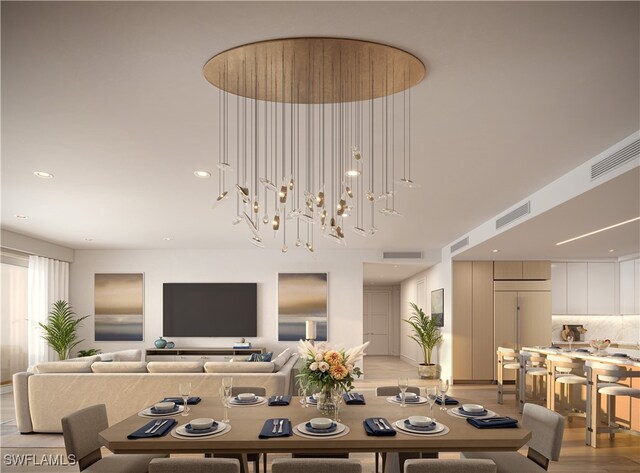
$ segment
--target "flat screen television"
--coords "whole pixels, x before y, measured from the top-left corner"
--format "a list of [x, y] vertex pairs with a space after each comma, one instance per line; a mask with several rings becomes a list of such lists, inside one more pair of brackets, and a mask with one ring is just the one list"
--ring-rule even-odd
[[176, 337], [253, 337], [257, 336], [257, 283], [163, 283], [163, 336]]

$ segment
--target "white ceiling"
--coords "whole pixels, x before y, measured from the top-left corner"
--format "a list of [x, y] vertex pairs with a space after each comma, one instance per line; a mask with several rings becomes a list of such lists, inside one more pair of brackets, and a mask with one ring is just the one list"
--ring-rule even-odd
[[[476, 2], [319, 2], [281, 3], [207, 2], [2, 2], [2, 228], [76, 248], [249, 248], [246, 228], [232, 227], [233, 204], [213, 212], [210, 206], [217, 192], [215, 179], [199, 180], [193, 176], [194, 169], [213, 169], [217, 158], [217, 93], [202, 76], [201, 67], [214, 54], [239, 44], [276, 37], [307, 36], [345, 36], [389, 43], [415, 53], [427, 65], [428, 77], [412, 91], [415, 159], [414, 177], [423, 187], [397, 196], [397, 207], [408, 217], [378, 222], [381, 231], [374, 238], [362, 239], [349, 235], [349, 247], [391, 250], [419, 250], [439, 248], [639, 129], [639, 4], [634, 2]], [[52, 172], [56, 179], [43, 180], [32, 175], [37, 169]], [[315, 246], [333, 245], [318, 237]], [[28, 220], [17, 220], [14, 214], [28, 215]]]
[[433, 264], [407, 263], [364, 263], [363, 268], [363, 282], [365, 286], [381, 286], [396, 285], [405, 280], [429, 268]]

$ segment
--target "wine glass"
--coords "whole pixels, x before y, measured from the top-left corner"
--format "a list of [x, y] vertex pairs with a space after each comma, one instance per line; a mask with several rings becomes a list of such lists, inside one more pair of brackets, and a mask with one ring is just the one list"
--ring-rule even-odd
[[308, 407], [307, 398], [307, 389], [306, 385], [300, 383], [298, 391], [298, 394], [301, 398], [302, 407], [306, 408]]
[[230, 423], [230, 421], [228, 413], [228, 409], [230, 406], [230, 401], [229, 403], [230, 396], [227, 395], [228, 389], [228, 388], [224, 386], [220, 386], [219, 393], [221, 398], [222, 404], [224, 408], [223, 413], [223, 417], [222, 422], [226, 423]]
[[448, 391], [449, 387], [449, 380], [447, 379], [440, 379], [439, 381], [438, 390], [441, 395], [441, 405], [440, 410], [446, 410], [446, 392]]
[[429, 386], [425, 388], [427, 401], [429, 405], [430, 411], [430, 417], [435, 420], [433, 412], [433, 407], [436, 401], [438, 392], [438, 388], [435, 386]]
[[569, 350], [571, 353], [572, 349], [572, 344], [574, 340], [574, 336], [572, 332], [570, 332], [566, 337], [566, 338], [569, 343]]
[[399, 377], [398, 380], [398, 386], [401, 392], [401, 407], [406, 407], [405, 399], [406, 395], [406, 391], [408, 387], [408, 378], [406, 377]]
[[190, 395], [192, 387], [191, 382], [184, 382], [179, 384], [179, 391], [181, 396], [183, 400], [183, 404], [184, 410], [183, 408], [182, 416], [188, 416], [189, 410], [190, 410], [188, 404], [188, 399]]
[[339, 408], [340, 404], [343, 400], [342, 393], [342, 389], [338, 388], [334, 388], [331, 393], [332, 401], [335, 407], [334, 414], [334, 421], [336, 422], [340, 422], [339, 413]]

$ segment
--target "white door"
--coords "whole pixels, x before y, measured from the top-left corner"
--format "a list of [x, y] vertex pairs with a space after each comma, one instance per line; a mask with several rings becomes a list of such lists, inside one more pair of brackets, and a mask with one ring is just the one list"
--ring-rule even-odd
[[367, 349], [367, 354], [372, 355], [389, 355], [389, 323], [391, 311], [392, 292], [388, 291], [377, 291], [375, 292], [364, 292], [363, 308], [364, 316], [363, 320], [364, 340], [371, 342]]

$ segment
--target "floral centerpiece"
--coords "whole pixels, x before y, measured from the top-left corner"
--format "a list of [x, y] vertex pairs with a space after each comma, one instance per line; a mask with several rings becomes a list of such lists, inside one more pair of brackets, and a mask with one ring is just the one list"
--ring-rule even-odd
[[353, 389], [353, 381], [362, 375], [362, 371], [356, 364], [362, 357], [369, 341], [362, 345], [345, 350], [334, 350], [325, 343], [315, 344], [301, 340], [299, 344], [299, 352], [304, 363], [297, 376], [302, 384], [311, 392], [319, 392], [321, 397], [318, 401], [318, 409], [324, 410], [332, 391], [337, 389], [343, 392], [347, 392]]

